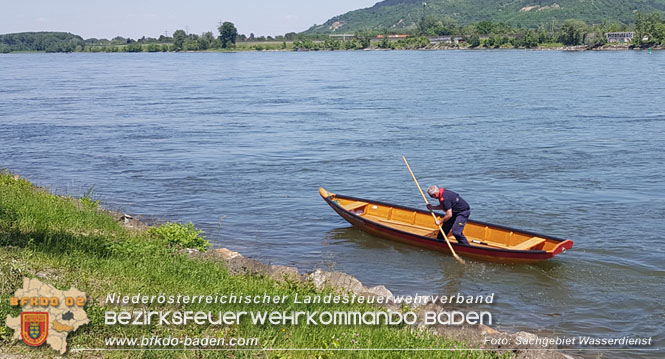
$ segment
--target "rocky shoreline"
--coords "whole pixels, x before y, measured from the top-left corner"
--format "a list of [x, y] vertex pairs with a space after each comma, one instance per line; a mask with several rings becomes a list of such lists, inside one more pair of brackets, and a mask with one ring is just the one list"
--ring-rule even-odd
[[[267, 264], [255, 259], [248, 258], [239, 253], [226, 248], [212, 248], [205, 252], [201, 252], [195, 249], [182, 249], [179, 254], [199, 259], [223, 263], [230, 273], [237, 275], [255, 275], [268, 277], [276, 281], [288, 281], [307, 282], [312, 284], [319, 289], [331, 289], [340, 294], [353, 294], [366, 297], [392, 297], [392, 292], [383, 285], [368, 287], [352, 275], [336, 271], [325, 271], [318, 269], [312, 272], [301, 274], [296, 267], [290, 266]], [[457, 325], [453, 326], [437, 324], [438, 325], [428, 325], [427, 329], [439, 336], [468, 343], [473, 349], [484, 349], [497, 352], [512, 351], [516, 359], [571, 359], [572, 357], [557, 350], [557, 346], [548, 346], [546, 350], [535, 350], [544, 348], [538, 345], [511, 345], [509, 349], [502, 349], [506, 345], [496, 344], [486, 344], [485, 338], [491, 338], [493, 343], [514, 343], [517, 337], [534, 341], [540, 338], [535, 334], [522, 331], [515, 333], [501, 332], [483, 324], [473, 325]], [[137, 230], [146, 230], [149, 226], [139, 218], [119, 212], [107, 211], [120, 223], [129, 228]], [[421, 318], [424, 311], [433, 311], [438, 312], [452, 309], [441, 304], [429, 302], [411, 309]], [[375, 304], [383, 309], [400, 310], [401, 306], [394, 303]], [[425, 328], [425, 324], [420, 320], [414, 325], [421, 329]]]

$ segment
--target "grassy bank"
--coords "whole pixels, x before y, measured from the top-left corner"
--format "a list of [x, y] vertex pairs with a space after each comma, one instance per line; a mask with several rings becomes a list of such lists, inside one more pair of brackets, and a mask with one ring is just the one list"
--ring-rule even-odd
[[[455, 352], [353, 351], [353, 357], [400, 357], [493, 358], [501, 356], [492, 352], [463, 350], [469, 345], [434, 336], [427, 332], [403, 326], [338, 326], [274, 325], [254, 326], [248, 321], [226, 326], [195, 325], [179, 326], [142, 326], [104, 325], [104, 311], [120, 309], [103, 303], [108, 293], [154, 295], [167, 294], [203, 295], [232, 293], [247, 295], [299, 295], [323, 293], [310, 284], [290, 281], [278, 282], [261, 276], [231, 275], [221, 263], [211, 260], [195, 259], [178, 253], [179, 247], [195, 245], [202, 247], [206, 244], [191, 238], [193, 232], [180, 226], [181, 231], [170, 229], [161, 231], [128, 229], [116, 222], [111, 215], [100, 210], [96, 202], [88, 198], [82, 200], [53, 195], [9, 173], [0, 173], [0, 275], [4, 279], [0, 288], [0, 352], [38, 357], [57, 354], [47, 346], [32, 348], [20, 342], [11, 342], [12, 330], [3, 325], [7, 315], [19, 316], [20, 308], [9, 306], [9, 298], [22, 285], [22, 277], [37, 278], [62, 290], [75, 287], [87, 294], [88, 301], [85, 308], [91, 322], [68, 336], [69, 357], [154, 357], [349, 357], [349, 351], [280, 351], [281, 348], [459, 348]], [[77, 348], [105, 348], [105, 337], [139, 337], [143, 335], [235, 337], [258, 338], [257, 350], [191, 351], [118, 351], [84, 352], [71, 350]], [[135, 306], [130, 309], [212, 311], [250, 311], [265, 310], [290, 311], [377, 310], [369, 306], [334, 304], [295, 304], [289, 302], [267, 307], [263, 304], [235, 305], [204, 304]]]

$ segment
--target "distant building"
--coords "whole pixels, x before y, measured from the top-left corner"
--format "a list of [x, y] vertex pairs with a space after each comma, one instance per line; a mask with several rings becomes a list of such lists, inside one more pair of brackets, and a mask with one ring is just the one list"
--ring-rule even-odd
[[438, 44], [442, 42], [450, 44], [455, 43], [457, 44], [464, 41], [463, 37], [461, 36], [443, 36], [441, 37], [435, 37], [429, 38], [431, 44], [433, 45]]
[[610, 43], [616, 43], [618, 42], [627, 43], [632, 41], [634, 36], [634, 32], [607, 32], [606, 35], [607, 41]]
[[356, 38], [354, 34], [330, 34], [329, 37], [337, 39], [341, 39], [340, 38], [343, 40], [352, 39]]
[[[402, 39], [408, 37], [408, 35], [404, 34], [399, 34], [397, 35], [387, 35], [388, 39]], [[375, 38], [379, 39], [383, 39], [384, 35], [379, 35]]]

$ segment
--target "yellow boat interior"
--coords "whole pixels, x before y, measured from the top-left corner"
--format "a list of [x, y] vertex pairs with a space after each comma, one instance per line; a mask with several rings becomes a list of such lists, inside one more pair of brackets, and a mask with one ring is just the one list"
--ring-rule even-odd
[[[411, 210], [379, 203], [362, 201], [340, 197], [321, 188], [320, 193], [325, 198], [329, 198], [351, 213], [370, 221], [401, 231], [432, 238], [436, 238], [439, 231], [430, 212]], [[560, 242], [509, 229], [468, 221], [463, 232], [472, 246], [507, 249], [512, 250], [542, 250], [550, 253]], [[457, 243], [455, 237], [448, 233], [448, 237], [451, 243]]]

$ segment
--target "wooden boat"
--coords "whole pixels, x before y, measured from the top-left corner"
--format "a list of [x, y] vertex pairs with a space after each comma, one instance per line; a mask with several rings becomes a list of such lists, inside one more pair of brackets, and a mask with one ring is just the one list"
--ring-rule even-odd
[[[329, 205], [342, 217], [354, 226], [373, 235], [450, 253], [448, 246], [443, 239], [437, 239], [438, 230], [431, 215], [428, 211], [347, 196], [337, 195], [320, 188], [319, 193]], [[535, 262], [549, 259], [573, 247], [572, 241], [487, 223], [469, 220], [465, 226], [464, 233], [471, 245], [460, 245], [452, 235], [448, 238], [457, 254], [463, 256], [486, 260], [512, 263]]]

